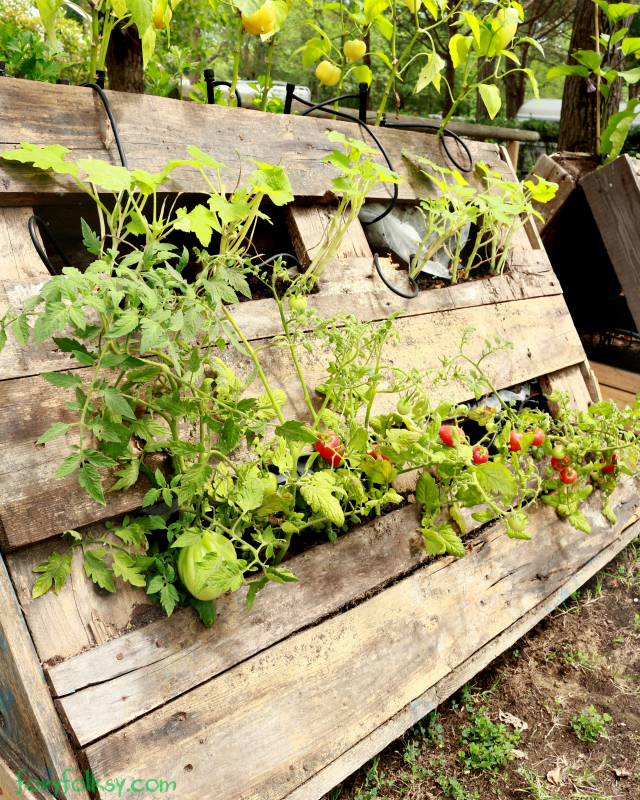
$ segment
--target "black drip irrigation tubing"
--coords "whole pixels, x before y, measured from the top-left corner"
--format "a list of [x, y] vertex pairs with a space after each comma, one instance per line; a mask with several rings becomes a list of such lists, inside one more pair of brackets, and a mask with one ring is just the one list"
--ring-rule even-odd
[[[55, 270], [41, 245], [36, 232], [36, 223], [41, 234], [45, 234], [67, 267], [74, 267], [64, 252], [53, 234], [44, 221], [36, 215], [32, 215], [28, 222], [29, 232], [36, 251], [52, 276], [59, 274]], [[80, 86], [94, 89], [98, 94], [103, 104], [112, 128], [122, 166], [128, 170], [128, 164], [116, 122], [109, 102], [103, 90], [105, 71], [97, 70], [97, 82], [86, 82]]]
[[[475, 167], [473, 157], [468, 147], [462, 139], [451, 130], [446, 128], [438, 134], [447, 155], [450, 160], [456, 168], [462, 172], [471, 173]], [[461, 166], [455, 159], [448, 148], [446, 142], [446, 136], [450, 136], [458, 142], [466, 152], [470, 166], [466, 167]], [[382, 118], [380, 127], [405, 129], [407, 128], [439, 130], [439, 126], [433, 124], [421, 123], [386, 123], [386, 112]]]
[[45, 234], [67, 267], [73, 267], [73, 266], [45, 222], [39, 216], [33, 215], [29, 218], [28, 225], [29, 232], [36, 251], [52, 276], [58, 275], [51, 263], [38, 238], [36, 230], [36, 223], [41, 234]]

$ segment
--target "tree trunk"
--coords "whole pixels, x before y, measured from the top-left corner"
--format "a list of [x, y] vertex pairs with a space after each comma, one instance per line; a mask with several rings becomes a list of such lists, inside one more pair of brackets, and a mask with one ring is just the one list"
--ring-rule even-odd
[[506, 96], [506, 117], [509, 119], [515, 119], [520, 106], [518, 95], [519, 95], [519, 84], [518, 73], [511, 72], [504, 77]]
[[[579, 76], [568, 76], [565, 80], [563, 95], [558, 145], [558, 151], [597, 153], [596, 114], [596, 91], [587, 91], [591, 87], [595, 88], [595, 78], [590, 82]], [[595, 50], [595, 8], [593, 0], [578, 0], [569, 50], [570, 54], [579, 50]], [[617, 79], [612, 85], [608, 101], [604, 102], [601, 111], [601, 132], [606, 127], [609, 117], [618, 111], [621, 92], [621, 79]], [[624, 61], [624, 55], [618, 50], [609, 61], [609, 65], [614, 68], [620, 68]], [[604, 14], [599, 11], [599, 24], [600, 32], [608, 33], [608, 22]], [[570, 55], [567, 63], [576, 64]], [[627, 28], [628, 19], [621, 23]]]
[[[477, 81], [482, 81], [494, 73], [495, 69], [494, 59], [486, 60], [480, 68], [478, 75]], [[479, 121], [484, 118], [488, 118], [489, 114], [479, 91], [477, 92], [476, 109], [476, 121]]]
[[107, 52], [106, 63], [109, 89], [117, 91], [133, 93], [144, 93], [142, 45], [135, 24], [123, 30], [118, 24], [112, 31]]

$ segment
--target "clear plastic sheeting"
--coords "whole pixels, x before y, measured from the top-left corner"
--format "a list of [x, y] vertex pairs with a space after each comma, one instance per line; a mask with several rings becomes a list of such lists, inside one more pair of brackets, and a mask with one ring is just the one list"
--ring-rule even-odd
[[[365, 229], [368, 241], [373, 248], [380, 247], [390, 250], [407, 264], [413, 254], [420, 255], [422, 241], [426, 233], [424, 218], [417, 207], [395, 207], [389, 214], [379, 221], [372, 224], [367, 224]], [[440, 248], [433, 259], [426, 262], [421, 271], [447, 280], [451, 279], [451, 259], [444, 248]], [[358, 218], [364, 223], [368, 223], [385, 211], [386, 205], [376, 203], [364, 205]], [[463, 232], [463, 246], [469, 236], [469, 224]], [[425, 247], [429, 246], [436, 234], [434, 233], [427, 241]]]

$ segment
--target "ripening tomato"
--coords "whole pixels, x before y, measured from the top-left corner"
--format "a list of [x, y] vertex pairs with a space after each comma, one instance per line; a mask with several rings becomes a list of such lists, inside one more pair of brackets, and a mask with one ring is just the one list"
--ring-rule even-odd
[[569, 466], [570, 462], [570, 455], [566, 455], [559, 459], [552, 456], [551, 465], [553, 469], [557, 472], [561, 471], [565, 468]]
[[508, 449], [512, 452], [521, 450], [521, 441], [523, 437], [523, 433], [516, 431], [512, 431], [509, 438]]
[[565, 454], [565, 450], [563, 446], [559, 444], [558, 444], [553, 447], [552, 454], [552, 456], [557, 459], [561, 459], [564, 455]]
[[546, 435], [542, 429], [538, 427], [534, 431], [534, 437], [532, 443], [533, 446], [540, 446], [545, 441]]
[[172, 17], [172, 10], [167, 4], [166, 9], [166, 21], [165, 18], [165, 6], [161, 1], [155, 8], [153, 12], [153, 24], [156, 29], [164, 29], [170, 21]]
[[400, 415], [405, 416], [410, 413], [412, 407], [410, 403], [405, 399], [400, 399], [397, 404], [397, 411]]
[[319, 80], [321, 85], [333, 86], [337, 84], [340, 78], [341, 73], [340, 68], [331, 63], [330, 61], [324, 60], [318, 66], [316, 70], [316, 76]]
[[290, 296], [288, 300], [288, 305], [290, 310], [295, 313], [304, 313], [307, 309], [307, 301], [306, 297], [302, 296]]
[[274, 26], [275, 20], [275, 12], [270, 3], [264, 3], [254, 14], [247, 16], [243, 13], [241, 14], [243, 26], [247, 32], [256, 35], [268, 34]]
[[509, 518], [508, 523], [512, 531], [517, 532], [515, 533], [524, 531], [527, 525], [528, 520], [526, 516], [522, 514], [515, 514]]
[[[453, 433], [454, 427], [450, 425], [443, 425], [439, 430], [439, 435], [443, 443], [448, 446], [454, 446], [453, 437]], [[461, 428], [457, 427], [456, 430], [459, 436], [460, 442], [464, 443], [466, 440], [466, 436], [464, 432]]]
[[482, 446], [477, 446], [473, 448], [472, 454], [473, 462], [477, 465], [483, 464], [487, 462], [489, 458], [489, 452], [487, 448]]
[[181, 580], [187, 590], [197, 599], [205, 601], [213, 600], [225, 593], [206, 586], [200, 593], [195, 593], [195, 580], [196, 564], [202, 561], [205, 556], [212, 553], [218, 558], [216, 564], [212, 565], [215, 569], [222, 567], [223, 561], [230, 562], [238, 561], [233, 543], [222, 534], [204, 531], [200, 542], [181, 548], [178, 558], [178, 572]]
[[610, 473], [614, 472], [617, 460], [617, 457], [614, 453], [612, 456], [611, 463], [606, 463], [603, 458], [600, 463], [605, 463], [605, 466], [600, 470], [604, 473]]
[[275, 474], [269, 472], [260, 477], [264, 488], [264, 496], [275, 493], [277, 490], [277, 478]]
[[375, 445], [373, 449], [366, 454], [375, 459], [379, 458], [380, 457], [385, 460], [389, 461], [388, 457], [381, 453], [378, 445]]
[[364, 41], [355, 39], [345, 42], [343, 49], [345, 56], [349, 62], [354, 62], [362, 58], [366, 52], [366, 45]]
[[570, 467], [561, 470], [560, 477], [564, 484], [568, 485], [572, 484], [577, 480], [578, 474], [576, 470]]
[[315, 447], [321, 457], [335, 467], [339, 466], [343, 459], [344, 451], [339, 438], [333, 431], [328, 430], [323, 433], [324, 438], [317, 441]]

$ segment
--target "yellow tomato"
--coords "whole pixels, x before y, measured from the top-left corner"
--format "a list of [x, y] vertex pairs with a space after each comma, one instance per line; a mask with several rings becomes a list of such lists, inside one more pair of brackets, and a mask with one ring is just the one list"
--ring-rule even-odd
[[519, 20], [518, 11], [513, 7], [508, 9], [500, 9], [495, 18], [502, 22], [502, 26], [499, 31], [496, 46], [496, 52], [506, 49], [513, 39], [515, 35]]
[[269, 3], [265, 3], [253, 14], [248, 17], [242, 12], [242, 19], [243, 25], [246, 31], [254, 35], [266, 34], [270, 32], [274, 26], [275, 20], [275, 13], [272, 7]]
[[412, 14], [415, 14], [416, 8], [416, 4], [418, 9], [419, 9], [422, 3], [422, 0], [403, 0], [404, 5], [410, 10]]
[[340, 69], [330, 62], [325, 60], [319, 64], [316, 70], [316, 76], [320, 81], [321, 85], [335, 86], [340, 78]]
[[164, 29], [172, 17], [172, 13], [171, 8], [167, 5], [167, 18], [165, 23], [164, 14], [164, 7], [161, 1], [155, 8], [153, 14], [153, 22], [156, 29]]
[[358, 39], [345, 42], [343, 50], [344, 50], [344, 54], [348, 61], [354, 62], [362, 58], [366, 51], [366, 43]]

